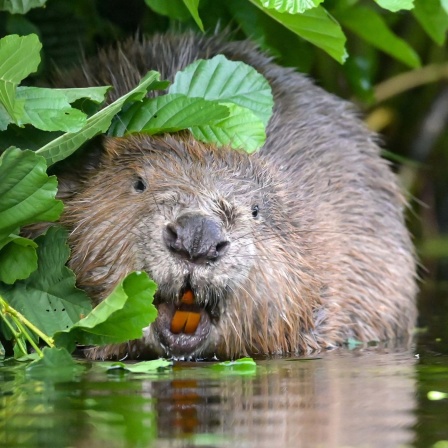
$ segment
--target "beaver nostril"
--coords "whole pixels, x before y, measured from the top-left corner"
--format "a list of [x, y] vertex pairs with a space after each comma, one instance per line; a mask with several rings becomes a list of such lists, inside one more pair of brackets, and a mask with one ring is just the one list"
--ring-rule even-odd
[[166, 237], [172, 242], [176, 242], [178, 235], [176, 228], [172, 223], [166, 225]]
[[226, 240], [224, 241], [222, 241], [217, 244], [215, 250], [216, 248], [217, 255], [220, 256], [224, 254], [227, 250], [230, 245], [230, 242]]

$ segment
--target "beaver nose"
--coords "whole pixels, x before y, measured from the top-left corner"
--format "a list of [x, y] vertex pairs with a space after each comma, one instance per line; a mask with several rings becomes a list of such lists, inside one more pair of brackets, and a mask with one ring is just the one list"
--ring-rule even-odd
[[222, 225], [209, 217], [200, 214], [192, 213], [185, 213], [177, 218], [175, 222], [167, 224], [163, 235], [165, 243], [169, 249], [181, 257], [186, 258], [197, 263], [216, 260], [226, 252], [230, 243], [222, 229]]

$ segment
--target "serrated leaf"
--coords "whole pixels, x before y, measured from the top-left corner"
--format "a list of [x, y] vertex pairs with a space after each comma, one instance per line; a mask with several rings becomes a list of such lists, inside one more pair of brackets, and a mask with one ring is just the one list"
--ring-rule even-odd
[[7, 11], [12, 14], [23, 14], [27, 13], [31, 9], [44, 6], [47, 0], [0, 0], [0, 10]]
[[43, 158], [28, 150], [23, 151], [16, 148], [12, 148], [5, 151], [0, 158], [0, 239], [7, 237], [14, 230], [22, 226], [36, 222], [53, 221], [58, 219], [63, 207], [62, 201], [55, 200], [57, 189], [57, 180], [55, 176], [47, 176], [46, 171], [47, 167]]
[[321, 6], [308, 10], [301, 14], [296, 14], [282, 13], [274, 10], [263, 8], [260, 0], [249, 0], [255, 5], [261, 9], [268, 15], [299, 36], [323, 50], [336, 60], [341, 63], [345, 61], [347, 54], [345, 47], [346, 38], [341, 28], [335, 19]]
[[198, 10], [199, 2], [201, 0], [183, 0], [183, 2], [189, 11], [198, 26], [203, 33], [204, 29], [203, 24], [199, 16]]
[[230, 61], [222, 55], [218, 55], [210, 59], [196, 61], [176, 74], [174, 82], [169, 89], [169, 93], [176, 93], [183, 94], [189, 97], [199, 97], [209, 100], [218, 100], [222, 103], [233, 103], [250, 110], [261, 119], [266, 126], [272, 114], [273, 100], [271, 88], [267, 80], [252, 67], [242, 62]]
[[380, 15], [373, 10], [366, 7], [359, 6], [342, 10], [338, 18], [342, 24], [370, 44], [409, 66], [415, 68], [420, 66], [420, 59], [416, 52], [403, 40], [392, 33]]
[[132, 104], [127, 110], [119, 115], [109, 130], [109, 135], [118, 136], [122, 136], [128, 133], [141, 132], [149, 134], [154, 134], [166, 132], [174, 132], [196, 126], [208, 124], [212, 122], [229, 116], [229, 111], [227, 107], [221, 105], [215, 101], [208, 101], [202, 98], [188, 98], [187, 96], [179, 94], [170, 94], [146, 99], [140, 102]]
[[46, 131], [78, 132], [85, 124], [86, 120], [86, 115], [79, 110], [71, 107], [64, 94], [56, 90], [43, 88], [29, 87], [17, 87], [16, 99], [23, 103], [23, 112], [17, 123], [19, 125], [30, 124], [39, 129]]
[[151, 71], [139, 82], [138, 86], [103, 109], [88, 119], [84, 127], [79, 131], [75, 133], [66, 133], [47, 144], [36, 152], [45, 158], [49, 166], [69, 156], [84, 143], [92, 138], [96, 135], [106, 132], [110, 125], [113, 117], [118, 113], [126, 102], [133, 100], [137, 101], [142, 99], [146, 95], [147, 91], [161, 86], [159, 81], [160, 75], [156, 71]]
[[75, 287], [75, 277], [72, 271], [64, 266], [69, 256], [69, 249], [66, 243], [67, 231], [57, 227], [52, 227], [46, 233], [35, 240], [37, 244], [38, 268], [27, 279], [16, 282], [13, 287], [1, 288], [2, 293], [10, 305], [22, 314], [47, 335], [52, 335], [56, 332], [70, 327], [91, 310], [90, 300], [84, 292]]
[[441, 45], [445, 43], [448, 27], [448, 13], [444, 8], [440, 2], [440, 0], [416, 0], [415, 7], [413, 11], [413, 15], [427, 33], [436, 44]]
[[102, 87], [63, 89], [54, 89], [31, 87], [18, 87], [16, 93], [16, 99], [23, 104], [23, 112], [21, 117], [18, 121], [18, 125], [30, 124], [39, 129], [46, 131], [52, 131], [77, 132], [86, 124], [86, 115], [79, 110], [71, 107], [70, 103], [82, 98], [87, 98], [94, 102], [98, 103], [103, 102], [109, 86]]
[[41, 43], [36, 35], [32, 34], [27, 36], [21, 37], [17, 35], [11, 35], [0, 39], [0, 101], [5, 108], [11, 119], [15, 122], [20, 119], [23, 109], [23, 104], [15, 100], [16, 89], [18, 84], [31, 73], [35, 72], [40, 62], [40, 55]]
[[395, 12], [401, 10], [409, 10], [413, 8], [414, 6], [414, 0], [374, 0], [378, 5], [385, 9], [387, 9], [393, 12]]
[[10, 242], [0, 250], [0, 280], [7, 284], [12, 284], [18, 280], [25, 279], [33, 272], [37, 269], [37, 256], [36, 249], [37, 245], [34, 241], [15, 235], [13, 235]]
[[211, 125], [191, 128], [191, 131], [196, 139], [208, 143], [216, 144], [218, 146], [229, 146], [236, 149], [242, 149], [248, 153], [251, 153], [262, 147], [266, 138], [265, 127], [262, 121], [250, 110], [231, 103], [226, 104], [230, 111], [230, 117], [218, 121]]
[[279, 12], [283, 13], [284, 12], [292, 14], [302, 13], [309, 9], [317, 7], [324, 0], [260, 0], [263, 7], [270, 9], [274, 9]]
[[56, 345], [73, 349], [75, 342], [85, 345], [101, 345], [125, 342], [129, 340], [141, 338], [143, 329], [157, 318], [157, 310], [152, 303], [153, 297], [156, 290], [156, 284], [150, 279], [146, 273], [135, 272], [130, 274], [115, 288], [113, 292], [88, 315], [69, 329], [55, 334], [54, 338]]

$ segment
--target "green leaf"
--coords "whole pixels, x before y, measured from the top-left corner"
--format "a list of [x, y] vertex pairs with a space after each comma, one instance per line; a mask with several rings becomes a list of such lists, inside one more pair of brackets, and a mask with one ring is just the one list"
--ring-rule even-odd
[[226, 374], [249, 375], [255, 375], [257, 367], [255, 361], [251, 358], [246, 357], [233, 361], [227, 361], [212, 365], [212, 369], [218, 372]]
[[201, 0], [183, 0], [184, 3], [187, 8], [198, 26], [203, 33], [204, 29], [203, 24], [199, 16], [198, 10], [199, 2]]
[[[51, 89], [51, 91], [56, 92], [64, 96], [68, 103], [72, 103], [79, 99], [87, 98], [96, 103], [102, 103], [105, 99], [107, 92], [112, 88], [109, 86], [100, 86], [98, 87], [79, 88], [57, 89]], [[41, 90], [47, 90], [46, 88]]]
[[186, 7], [182, 0], [145, 0], [145, 2], [151, 9], [159, 14], [164, 15], [176, 20], [184, 21], [190, 18], [191, 16], [190, 12]]
[[440, 2], [440, 0], [417, 0], [413, 11], [413, 15], [427, 33], [436, 44], [441, 45], [445, 43], [448, 26], [448, 11], [446, 11]]
[[46, 131], [52, 131], [77, 132], [85, 125], [86, 119], [86, 115], [79, 110], [71, 107], [64, 95], [55, 90], [42, 88], [28, 87], [18, 87], [17, 92], [16, 99], [23, 103], [23, 111], [22, 115], [18, 121], [18, 125], [30, 124], [39, 129]]
[[190, 97], [199, 97], [209, 100], [218, 100], [222, 103], [233, 103], [250, 110], [261, 119], [266, 126], [272, 114], [273, 100], [271, 88], [266, 78], [259, 73], [252, 67], [242, 62], [230, 61], [222, 55], [219, 55], [207, 60], [199, 60], [191, 64], [182, 71], [176, 74], [174, 82], [169, 89], [169, 93], [177, 93], [186, 95]]
[[260, 0], [263, 7], [270, 9], [274, 9], [277, 11], [282, 13], [285, 12], [292, 14], [302, 13], [309, 9], [317, 7], [324, 0]]
[[31, 8], [41, 7], [45, 4], [47, 0], [0, 0], [0, 10], [7, 11], [12, 14], [24, 14], [28, 12]]
[[18, 122], [19, 125], [30, 124], [39, 129], [46, 131], [78, 132], [86, 123], [86, 115], [79, 110], [71, 107], [70, 103], [82, 98], [87, 98], [97, 103], [103, 102], [106, 93], [109, 87], [105, 87], [67, 89], [54, 89], [31, 87], [17, 87], [16, 99], [23, 103], [23, 114]]
[[132, 373], [152, 373], [160, 369], [164, 369], [172, 366], [174, 362], [160, 358], [159, 359], [131, 364], [120, 362], [112, 362], [108, 363], [102, 362], [98, 363], [101, 367], [105, 367], [109, 370], [113, 370], [120, 369], [128, 371]]
[[196, 139], [204, 142], [211, 143], [221, 146], [227, 145], [237, 149], [243, 149], [248, 153], [252, 153], [261, 147], [264, 143], [266, 138], [265, 127], [261, 120], [253, 113], [248, 109], [236, 105], [231, 103], [226, 104], [230, 111], [230, 116], [207, 126], [192, 127], [191, 131]]
[[69, 249], [66, 243], [67, 231], [58, 227], [52, 227], [46, 233], [35, 240], [38, 245], [37, 251], [38, 259], [38, 269], [31, 274], [27, 279], [16, 282], [13, 287], [0, 287], [0, 291], [11, 306], [21, 313], [42, 331], [51, 336], [56, 332], [70, 327], [91, 310], [90, 300], [85, 293], [75, 287], [75, 277], [72, 271], [65, 266], [69, 253]]
[[255, 5], [261, 9], [268, 15], [299, 36], [325, 51], [332, 57], [342, 64], [346, 60], [347, 54], [345, 47], [346, 38], [337, 22], [325, 9], [320, 6], [306, 11], [302, 14], [295, 14], [281, 13], [277, 11], [263, 8], [261, 4], [261, 0], [249, 0]]
[[440, 0], [441, 5], [445, 12], [448, 14], [448, 0]]
[[150, 71], [140, 82], [138, 86], [88, 119], [84, 127], [79, 131], [75, 133], [67, 133], [57, 138], [35, 152], [41, 155], [46, 159], [48, 166], [66, 158], [78, 149], [84, 143], [92, 138], [96, 135], [106, 132], [110, 125], [112, 119], [121, 109], [126, 102], [140, 100], [146, 95], [147, 91], [156, 88], [160, 87], [160, 75], [154, 71]]
[[413, 8], [414, 6], [414, 0], [374, 0], [378, 5], [385, 9], [387, 9], [393, 12], [395, 12], [401, 10], [409, 10]]
[[427, 398], [432, 401], [434, 401], [443, 400], [448, 398], [448, 393], [439, 391], [432, 390], [427, 392]]
[[118, 136], [122, 136], [128, 133], [139, 132], [144, 132], [150, 134], [154, 134], [166, 132], [174, 132], [196, 126], [205, 125], [212, 122], [229, 116], [229, 111], [227, 107], [222, 105], [215, 101], [208, 101], [202, 98], [188, 98], [187, 96], [178, 94], [169, 94], [152, 98], [147, 98], [140, 102], [132, 104], [126, 111], [120, 114], [114, 122], [109, 131], [109, 135]]
[[66, 381], [73, 380], [78, 376], [86, 371], [86, 367], [74, 360], [68, 351], [64, 348], [54, 348], [45, 347], [43, 350], [43, 357], [29, 364], [26, 369], [27, 374], [32, 378], [47, 379], [51, 378], [53, 380]]
[[4, 152], [0, 158], [0, 240], [6, 237], [15, 229], [25, 225], [37, 222], [54, 221], [58, 219], [63, 207], [62, 201], [55, 200], [57, 189], [57, 180], [55, 176], [49, 177], [46, 173], [46, 166], [44, 158], [37, 155], [31, 151], [22, 151], [16, 148], [11, 148]]
[[374, 10], [361, 6], [341, 10], [338, 18], [342, 24], [367, 42], [411, 67], [415, 68], [420, 66], [420, 59], [416, 52], [403, 40], [392, 33], [382, 18]]
[[142, 337], [142, 330], [157, 318], [157, 310], [152, 303], [153, 297], [156, 290], [156, 285], [144, 272], [134, 272], [127, 276], [104, 301], [99, 304], [90, 314], [67, 330], [54, 335], [55, 343], [59, 346], [64, 346], [71, 350], [76, 342], [85, 345], [102, 345], [125, 342], [132, 339], [138, 339]]
[[11, 241], [4, 247], [0, 251], [0, 280], [7, 284], [13, 284], [16, 280], [25, 279], [33, 272], [37, 269], [37, 255], [36, 250], [37, 244], [33, 241], [16, 235], [12, 235]]
[[17, 123], [20, 118], [23, 111], [23, 103], [15, 101], [15, 97], [17, 85], [31, 73], [36, 71], [40, 61], [40, 55], [41, 43], [36, 35], [32, 34], [27, 36], [21, 37], [17, 35], [11, 35], [0, 39], [0, 100], [12, 120]]

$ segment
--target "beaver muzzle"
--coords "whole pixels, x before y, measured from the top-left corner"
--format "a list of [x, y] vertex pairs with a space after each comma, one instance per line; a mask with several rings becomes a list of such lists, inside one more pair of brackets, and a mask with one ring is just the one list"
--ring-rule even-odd
[[[177, 303], [160, 298], [156, 302], [158, 309], [158, 317], [154, 325], [160, 343], [168, 354], [177, 357], [196, 356], [206, 344], [211, 328], [212, 320], [216, 318], [216, 307], [213, 309], [206, 305], [206, 301], [197, 301], [194, 290], [187, 276], [185, 285], [180, 292]], [[190, 211], [179, 215], [173, 222], [167, 223], [162, 233], [162, 238], [169, 253], [177, 263], [180, 263], [192, 274], [198, 266], [207, 266], [211, 267], [221, 259], [227, 253], [230, 243], [228, 239], [222, 222], [214, 217], [206, 215], [198, 211], [194, 212]]]
[[210, 332], [211, 326], [211, 316], [208, 309], [197, 304], [194, 299], [194, 294], [191, 289], [187, 289], [182, 295], [178, 304], [168, 303], [160, 303], [157, 305], [158, 311], [158, 317], [154, 324], [160, 343], [170, 355], [177, 357], [187, 357], [197, 351], [205, 342]]

